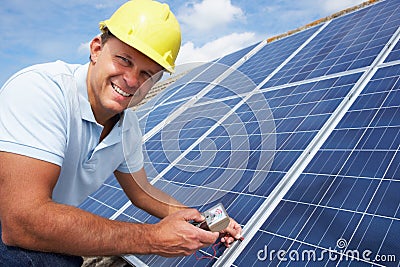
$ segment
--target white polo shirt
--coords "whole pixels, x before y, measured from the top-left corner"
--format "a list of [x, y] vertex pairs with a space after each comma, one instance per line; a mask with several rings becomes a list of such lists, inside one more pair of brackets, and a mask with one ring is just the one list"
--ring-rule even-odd
[[9, 79], [0, 90], [0, 150], [28, 156], [56, 164], [61, 166], [61, 172], [53, 193], [53, 200], [57, 202], [77, 206], [90, 194], [100, 187], [103, 182], [116, 170], [127, 173], [138, 171], [143, 167], [142, 136], [137, 118], [133, 110], [128, 109], [106, 138], [99, 143], [100, 135], [104, 126], [97, 123], [88, 100], [86, 78], [89, 64], [83, 65], [73, 65], [58, 61], [56, 62], [37, 65], [22, 70]]

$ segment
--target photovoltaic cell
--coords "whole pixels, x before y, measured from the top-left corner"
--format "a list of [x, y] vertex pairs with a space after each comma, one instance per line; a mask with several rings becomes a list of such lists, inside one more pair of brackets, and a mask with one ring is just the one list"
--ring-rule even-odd
[[[400, 128], [400, 66], [398, 60], [399, 44], [388, 45], [389, 40], [398, 40], [400, 20], [398, 0], [388, 0], [379, 2], [326, 23], [270, 43], [262, 42], [198, 67], [190, 72], [137, 111], [143, 133], [153, 132], [144, 141], [145, 168], [150, 182], [179, 200], [202, 211], [219, 202], [223, 203], [229, 214], [245, 227], [253, 225], [254, 218], [263, 218], [255, 229], [255, 235], [247, 237], [243, 243], [232, 247], [233, 251], [240, 249], [240, 254], [231, 254], [222, 246], [216, 246], [216, 258], [198, 261], [195, 256], [172, 258], [165, 258], [153, 255], [142, 255], [135, 258], [150, 266], [222, 266], [226, 253], [234, 266], [318, 265], [399, 266], [400, 250], [397, 239], [400, 228], [399, 166]], [[82, 203], [81, 208], [108, 218], [138, 223], [156, 223], [158, 219], [131, 205], [115, 179], [111, 176], [101, 188]], [[321, 137], [321, 132], [329, 135], [282, 199], [266, 218], [262, 217], [261, 208], [298, 161], [306, 154], [308, 147]], [[340, 112], [359, 87], [362, 91], [350, 108]], [[325, 133], [327, 126], [339, 114], [343, 114], [335, 128]], [[215, 254], [210, 246], [198, 252], [198, 256]], [[370, 251], [367, 259], [360, 253]], [[383, 63], [375, 67], [381, 55]], [[385, 260], [379, 259], [375, 256], [386, 256]], [[388, 47], [391, 53], [384, 53]]]

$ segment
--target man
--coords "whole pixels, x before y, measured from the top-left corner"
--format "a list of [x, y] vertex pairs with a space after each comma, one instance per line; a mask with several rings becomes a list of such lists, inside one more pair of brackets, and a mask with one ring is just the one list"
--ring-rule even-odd
[[[19, 72], [9, 79], [0, 91], [0, 218], [3, 241], [0, 245], [0, 266], [43, 266], [79, 266], [82, 262], [81, 256], [136, 254], [156, 254], [169, 257], [188, 255], [215, 242], [220, 234], [205, 231], [190, 224], [190, 220], [198, 222], [205, 220], [197, 210], [188, 208], [148, 183], [143, 164], [141, 145], [141, 136], [136, 115], [127, 107], [140, 101], [155, 82], [160, 79], [162, 71], [172, 72], [180, 44], [180, 32], [178, 23], [167, 5], [149, 0], [134, 0], [124, 4], [107, 20], [99, 24], [103, 35], [94, 38], [90, 45], [90, 62], [85, 65], [72, 65], [59, 61], [30, 67]], [[113, 172], [133, 204], [162, 219], [158, 224], [136, 224], [105, 219], [77, 208], [84, 198], [97, 189]], [[241, 235], [241, 226], [232, 220], [222, 240], [227, 246]], [[122, 135], [129, 136], [127, 144], [122, 145]]]

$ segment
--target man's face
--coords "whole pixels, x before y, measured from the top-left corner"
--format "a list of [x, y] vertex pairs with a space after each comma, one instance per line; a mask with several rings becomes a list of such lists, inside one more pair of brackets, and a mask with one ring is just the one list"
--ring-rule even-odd
[[91, 69], [88, 76], [88, 92], [91, 105], [97, 121], [100, 123], [121, 112], [127, 108], [131, 102], [137, 103], [144, 98], [147, 93], [157, 80], [161, 79], [162, 73], [162, 67], [146, 56], [130, 46], [113, 37], [108, 39], [106, 43], [102, 46], [100, 37], [96, 37], [91, 44], [91, 56], [92, 62]]

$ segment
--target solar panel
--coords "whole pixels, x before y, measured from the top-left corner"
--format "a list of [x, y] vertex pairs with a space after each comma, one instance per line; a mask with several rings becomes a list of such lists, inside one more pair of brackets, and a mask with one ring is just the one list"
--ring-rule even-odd
[[[399, 266], [400, 250], [396, 237], [400, 231], [399, 163], [400, 131], [400, 64], [399, 60], [400, 10], [399, 0], [389, 0], [380, 2], [314, 27], [270, 43], [262, 42], [196, 68], [138, 110], [138, 115], [144, 135], [145, 166], [150, 182], [188, 205], [204, 210], [221, 201], [230, 215], [243, 225], [245, 240], [228, 249], [218, 246], [213, 259], [197, 260], [195, 256], [166, 258], [154, 255], [130, 255], [125, 258], [136, 265], [163, 266], [225, 266], [326, 265], [363, 264], [367, 266]], [[110, 177], [101, 188], [82, 203], [81, 208], [108, 218], [139, 223], [145, 222], [154, 223], [159, 220], [132, 206], [114, 178]], [[199, 251], [199, 255], [214, 255], [212, 247]]]
[[[262, 226], [249, 244], [236, 260], [235, 265], [241, 266], [245, 263], [263, 264], [275, 266], [279, 261], [277, 253], [265, 255], [266, 251], [279, 250], [287, 252], [286, 262], [281, 262], [282, 265], [297, 263], [322, 265], [336, 263], [348, 264], [352, 261], [360, 264], [394, 266], [398, 265], [398, 254], [400, 247], [396, 237], [400, 229], [400, 194], [399, 172], [400, 122], [400, 104], [398, 96], [400, 88], [400, 64], [379, 69], [310, 163], [283, 199]], [[295, 258], [306, 252], [311, 257], [304, 259]], [[380, 257], [392, 260], [374, 261]], [[324, 253], [330, 252], [332, 256]], [[291, 252], [293, 257], [289, 258]]]

